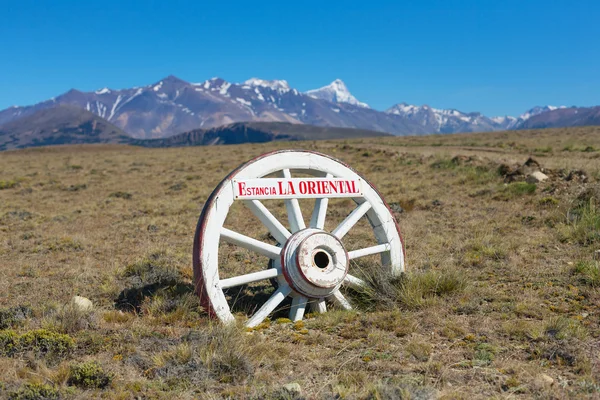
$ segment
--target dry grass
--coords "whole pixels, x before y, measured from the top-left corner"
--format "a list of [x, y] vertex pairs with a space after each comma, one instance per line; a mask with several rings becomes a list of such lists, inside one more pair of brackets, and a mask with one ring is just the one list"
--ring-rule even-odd
[[[175, 149], [144, 149], [120, 146], [85, 146], [46, 148], [1, 153], [0, 160], [0, 254], [3, 276], [0, 286], [0, 397], [23, 398], [241, 398], [343, 398], [356, 399], [439, 398], [598, 398], [600, 394], [600, 321], [600, 273], [593, 253], [600, 248], [597, 187], [600, 174], [600, 131], [597, 127], [556, 130], [398, 138]], [[294, 324], [286, 320], [288, 304], [252, 333], [238, 327], [223, 327], [208, 318], [191, 289], [192, 238], [202, 205], [219, 181], [242, 162], [270, 150], [291, 147], [317, 150], [342, 159], [370, 179], [394, 208], [406, 241], [407, 275], [392, 279], [371, 256], [352, 264], [353, 273], [363, 276], [371, 285], [358, 293], [349, 293], [358, 309], [348, 312], [336, 310]], [[224, 243], [219, 252], [221, 275], [266, 269], [267, 258]], [[532, 154], [551, 178], [542, 183], [505, 182], [501, 166], [524, 162]], [[267, 281], [228, 293], [241, 320], [274, 290]], [[236, 203], [225, 224], [262, 240], [274, 242], [248, 210]], [[375, 239], [364, 220], [344, 240], [349, 251], [368, 245]], [[331, 200], [326, 228], [333, 229], [354, 206], [350, 200]], [[96, 309], [83, 312], [69, 304], [74, 294], [91, 298]], [[265, 203], [281, 221], [286, 221], [283, 203]], [[306, 216], [311, 211], [311, 202], [300, 203]]]

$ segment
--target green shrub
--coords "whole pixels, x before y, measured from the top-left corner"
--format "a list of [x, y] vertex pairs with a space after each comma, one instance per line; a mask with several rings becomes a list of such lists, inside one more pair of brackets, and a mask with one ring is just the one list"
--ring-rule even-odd
[[95, 361], [91, 361], [71, 366], [70, 369], [68, 381], [67, 380], [68, 385], [75, 386], [86, 389], [102, 389], [109, 385], [112, 380], [112, 376], [104, 371], [101, 365]]
[[530, 195], [534, 193], [537, 188], [536, 184], [532, 183], [520, 182], [513, 182], [503, 187], [500, 191], [494, 198], [498, 200], [502, 200], [506, 201], [509, 200], [526, 195]]
[[0, 333], [0, 356], [13, 356], [18, 350], [18, 335], [14, 331], [10, 330], [2, 330]]
[[13, 400], [55, 400], [60, 398], [60, 393], [57, 389], [52, 386], [44, 384], [37, 384], [27, 383], [16, 391], [9, 393], [8, 399]]
[[45, 329], [40, 329], [31, 331], [25, 333], [19, 337], [19, 347], [21, 351], [32, 351], [39, 355], [58, 357], [66, 356], [75, 346], [74, 340], [70, 336], [49, 331]]
[[539, 200], [539, 205], [542, 206], [552, 206], [557, 205], [559, 204], [559, 200], [556, 199], [556, 198], [549, 196], [547, 197], [545, 197]]
[[16, 187], [20, 183], [16, 180], [0, 180], [0, 190], [9, 189]]
[[536, 190], [536, 185], [532, 183], [520, 182], [515, 182], [510, 184], [506, 187], [505, 191], [518, 196], [523, 195], [529, 194], [533, 194]]
[[544, 333], [549, 337], [559, 340], [572, 337], [576, 337], [580, 338], [585, 337], [586, 333], [584, 328], [576, 321], [563, 316], [561, 316], [552, 318], [545, 323], [544, 329]]
[[573, 272], [578, 275], [581, 282], [587, 285], [594, 287], [600, 287], [600, 264], [596, 261], [579, 261], [575, 266]]
[[600, 241], [600, 213], [594, 201], [590, 200], [589, 202], [570, 210], [567, 217], [567, 227], [565, 237], [564, 239], [572, 239], [582, 245], [589, 245]]
[[466, 286], [466, 280], [464, 276], [457, 271], [450, 270], [440, 271], [431, 270], [421, 273], [404, 274], [400, 281], [399, 294], [399, 300], [401, 304], [408, 308], [419, 308], [427, 305], [437, 298], [446, 296], [463, 290]]
[[394, 277], [382, 272], [381, 267], [366, 266], [366, 268], [361, 267], [361, 277], [366, 284], [362, 287], [353, 287], [349, 294], [353, 297], [353, 303], [364, 309], [387, 309], [399, 307], [407, 309], [419, 309], [433, 304], [443, 297], [463, 291], [467, 284], [465, 277], [459, 272], [455, 270], [431, 270], [424, 272], [416, 272], [404, 273], [399, 277]]
[[488, 343], [481, 343], [476, 346], [474, 358], [474, 364], [481, 366], [489, 365], [495, 358], [496, 352], [497, 354], [498, 349], [492, 345]]
[[44, 329], [37, 329], [20, 335], [11, 330], [6, 330], [0, 331], [0, 355], [5, 356], [10, 356], [31, 351], [38, 356], [51, 357], [61, 357], [66, 355], [73, 349], [75, 344], [73, 339], [67, 335], [55, 333]]

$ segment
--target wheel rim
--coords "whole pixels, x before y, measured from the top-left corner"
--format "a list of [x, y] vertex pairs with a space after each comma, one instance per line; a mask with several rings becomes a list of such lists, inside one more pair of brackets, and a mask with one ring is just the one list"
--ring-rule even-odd
[[[397, 275], [404, 271], [404, 247], [398, 226], [388, 206], [375, 188], [348, 165], [324, 154], [306, 151], [284, 150], [265, 154], [246, 163], [230, 173], [214, 190], [205, 204], [198, 223], [194, 243], [194, 279], [196, 291], [208, 313], [224, 322], [233, 322], [234, 318], [224, 292], [228, 288], [276, 278], [278, 284], [276, 290], [245, 324], [251, 327], [258, 325], [288, 297], [292, 297], [290, 320], [301, 320], [309, 301], [316, 312], [326, 312], [326, 298], [346, 309], [351, 309], [350, 303], [339, 290], [342, 285], [361, 286], [366, 282], [347, 272], [350, 260], [374, 254], [381, 254], [381, 266], [392, 275]], [[229, 209], [236, 200], [234, 185], [237, 181], [260, 179], [276, 173], [288, 180], [298, 171], [317, 177], [354, 180], [361, 182], [361, 192], [352, 198], [358, 206], [331, 232], [324, 231], [328, 202], [328, 197], [308, 196], [316, 199], [308, 227], [305, 222], [298, 201], [298, 195], [284, 199], [288, 216], [289, 230], [257, 199], [241, 200], [260, 221], [281, 246], [277, 246], [263, 242], [224, 227]], [[269, 257], [271, 267], [265, 270], [226, 278], [219, 275], [218, 251], [221, 240]], [[344, 237], [364, 215], [369, 221], [378, 245], [347, 251], [342, 242]]]

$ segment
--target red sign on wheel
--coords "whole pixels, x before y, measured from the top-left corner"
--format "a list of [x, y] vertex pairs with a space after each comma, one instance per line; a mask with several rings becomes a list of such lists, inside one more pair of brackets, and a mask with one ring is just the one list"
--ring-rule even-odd
[[234, 195], [235, 200], [274, 199], [315, 198], [328, 198], [359, 197], [363, 197], [362, 184], [361, 179], [326, 178], [264, 178], [260, 179], [232, 180]]

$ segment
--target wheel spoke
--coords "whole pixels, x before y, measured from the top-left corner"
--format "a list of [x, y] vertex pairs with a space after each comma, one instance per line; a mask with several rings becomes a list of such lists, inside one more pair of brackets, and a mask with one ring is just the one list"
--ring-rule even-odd
[[245, 201], [244, 203], [252, 212], [267, 228], [271, 234], [279, 243], [284, 244], [291, 235], [291, 234], [277, 219], [260, 201], [256, 200], [251, 200], [249, 201]]
[[290, 320], [295, 321], [293, 322], [302, 320], [305, 310], [307, 304], [308, 298], [303, 296], [298, 296], [293, 298], [292, 305], [289, 316]]
[[348, 255], [350, 260], [361, 257], [381, 253], [387, 251], [389, 251], [391, 247], [389, 243], [384, 243], [386, 244], [382, 244], [370, 247], [352, 251], [348, 252]]
[[350, 303], [340, 291], [338, 288], [331, 296], [330, 296], [338, 306], [339, 306], [346, 310], [351, 310], [352, 308], [351, 304]]
[[368, 286], [366, 282], [363, 280], [352, 275], [349, 274], [348, 273], [344, 279], [344, 284], [346, 284], [352, 287], [360, 289]]
[[221, 228], [221, 237], [228, 242], [239, 246], [255, 252], [268, 257], [274, 260], [280, 258], [281, 248], [260, 241], [225, 228]]
[[288, 296], [292, 289], [286, 285], [284, 286], [280, 286], [275, 292], [263, 305], [252, 317], [247, 323], [246, 326], [250, 327], [254, 327], [261, 323], [270, 313], [274, 311], [277, 306]]
[[[298, 231], [306, 228], [306, 227], [299, 204], [298, 199], [288, 199], [284, 201], [286, 206], [291, 231], [294, 233]], [[289, 169], [283, 169], [282, 172], [284, 178], [289, 179], [291, 178], [291, 173]]]
[[[310, 225], [311, 228], [323, 229], [324, 227], [325, 220], [328, 204], [329, 198], [318, 198], [315, 200], [315, 204], [311, 218]], [[327, 173], [325, 178], [330, 178], [334, 175]]]
[[279, 275], [279, 271], [275, 268], [271, 268], [265, 270], [247, 274], [225, 279], [220, 280], [220, 287], [223, 289], [242, 285], [247, 284], [254, 282], [277, 277]]
[[321, 313], [325, 313], [327, 310], [327, 308], [325, 299], [320, 299], [316, 300], [311, 303], [311, 307], [313, 312]]
[[344, 237], [351, 228], [357, 223], [359, 219], [363, 216], [371, 209], [371, 205], [369, 202], [365, 201], [356, 208], [346, 217], [342, 223], [335, 228], [332, 234], [340, 239]]

